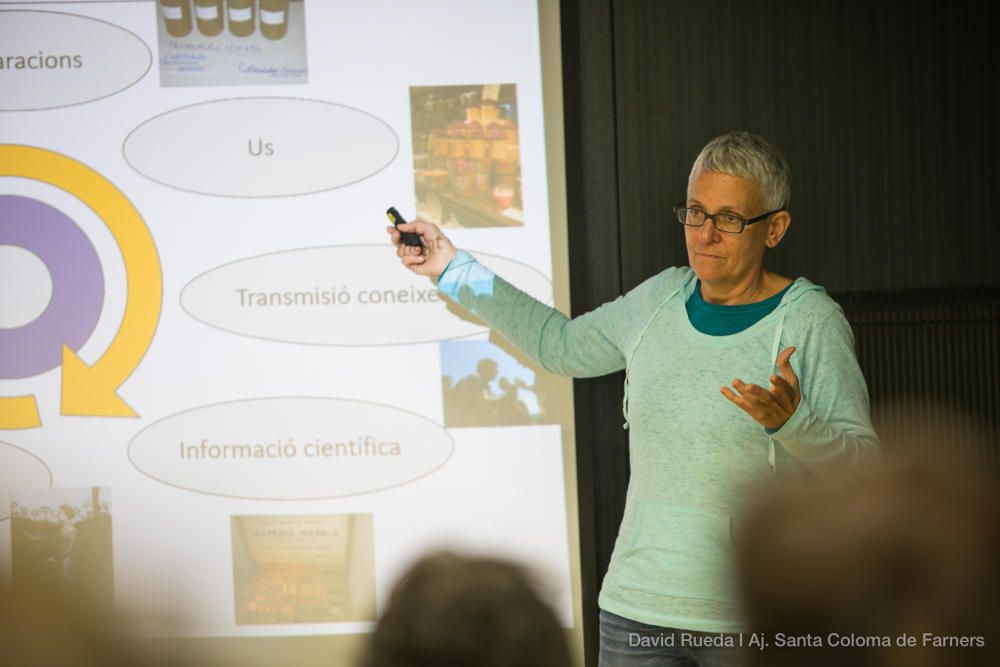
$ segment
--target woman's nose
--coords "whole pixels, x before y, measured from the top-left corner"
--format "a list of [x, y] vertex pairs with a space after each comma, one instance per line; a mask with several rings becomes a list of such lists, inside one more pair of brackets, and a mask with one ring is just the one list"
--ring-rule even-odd
[[716, 241], [718, 236], [720, 233], [716, 228], [712, 221], [706, 218], [704, 224], [699, 229], [700, 240], [704, 243], [708, 243]]

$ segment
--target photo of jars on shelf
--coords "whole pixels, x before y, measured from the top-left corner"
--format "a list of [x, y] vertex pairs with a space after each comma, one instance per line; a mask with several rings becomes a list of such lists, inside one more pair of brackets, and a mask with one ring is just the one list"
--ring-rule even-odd
[[230, 32], [234, 35], [244, 37], [251, 35], [259, 21], [260, 35], [273, 40], [283, 39], [287, 33], [290, 0], [160, 0], [161, 14], [166, 32], [173, 37], [184, 37], [191, 33], [194, 26], [202, 36], [215, 36], [221, 33], [227, 20]]
[[515, 84], [480, 84], [462, 86], [410, 87], [415, 182], [418, 217], [444, 227], [490, 227], [523, 225], [523, 213], [516, 89]]
[[304, 0], [157, 0], [160, 55], [161, 85], [167, 86], [307, 83], [304, 19]]

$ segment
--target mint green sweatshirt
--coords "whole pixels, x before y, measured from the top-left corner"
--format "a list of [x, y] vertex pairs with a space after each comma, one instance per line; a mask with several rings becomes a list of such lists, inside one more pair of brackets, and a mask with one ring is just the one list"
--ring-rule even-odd
[[[648, 624], [709, 632], [733, 632], [746, 630], [733, 577], [732, 524], [751, 486], [769, 473], [802, 470], [819, 473], [829, 466], [878, 456], [878, 441], [870, 422], [868, 391], [855, 357], [853, 334], [839, 306], [818, 286], [801, 277], [793, 282], [774, 311], [740, 333], [713, 337], [692, 327], [684, 307], [698, 280], [689, 267], [667, 269], [618, 298], [572, 320], [510, 285], [462, 250], [439, 279], [438, 289], [501, 333], [550, 372], [577, 377], [592, 377], [626, 369], [624, 412], [629, 435], [631, 473], [623, 520], [599, 598], [601, 609]], [[790, 361], [800, 383], [801, 401], [791, 418], [772, 434], [719, 392], [735, 378], [767, 388], [780, 351], [792, 345], [797, 348]]]

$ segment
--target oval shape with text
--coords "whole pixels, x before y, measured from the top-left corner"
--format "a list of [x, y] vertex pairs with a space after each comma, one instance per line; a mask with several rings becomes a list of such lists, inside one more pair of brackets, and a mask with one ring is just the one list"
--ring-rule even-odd
[[399, 152], [398, 137], [387, 123], [363, 111], [333, 103], [307, 99], [272, 97], [254, 97], [212, 101], [183, 107], [158, 115], [135, 128], [126, 139], [122, 150], [130, 167], [160, 184], [199, 194], [253, 198], [301, 195], [334, 189], [366, 179], [385, 168]]
[[152, 53], [144, 41], [126, 29], [104, 21], [79, 15], [45, 11], [0, 10], [0, 43], [3, 47], [0, 57], [0, 111], [28, 111], [50, 109], [80, 104], [104, 98], [124, 90], [143, 78], [152, 65]]
[[[247, 258], [207, 271], [187, 284], [181, 292], [181, 306], [193, 317], [206, 324], [233, 333], [276, 341], [333, 346], [371, 346], [422, 343], [466, 337], [483, 333], [487, 328], [448, 304], [429, 281], [402, 266], [391, 245], [357, 245], [296, 249]], [[552, 284], [545, 275], [532, 267], [507, 258], [474, 252], [475, 256], [510, 283], [545, 303], [552, 301]]]
[[11, 444], [0, 441], [0, 521], [9, 518], [11, 508], [10, 503], [11, 491], [15, 489], [27, 489], [50, 488], [52, 484], [52, 472], [43, 461], [32, 453]]
[[157, 481], [186, 490], [227, 497], [275, 500], [311, 500], [356, 495], [399, 486], [426, 476], [443, 466], [453, 454], [454, 440], [442, 426], [421, 415], [393, 407], [356, 400], [315, 397], [273, 397], [221, 403], [195, 408], [162, 419], [141, 430], [128, 445], [128, 458], [138, 470]]

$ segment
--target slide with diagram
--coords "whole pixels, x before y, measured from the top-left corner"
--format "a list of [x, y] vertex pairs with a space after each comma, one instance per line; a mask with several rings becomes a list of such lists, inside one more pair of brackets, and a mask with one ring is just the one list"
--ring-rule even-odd
[[525, 355], [401, 265], [385, 231], [387, 208], [440, 225], [454, 242], [516, 286], [546, 303], [567, 308], [565, 233], [553, 212], [565, 210], [551, 176], [562, 169], [549, 100], [560, 110], [558, 83], [543, 82], [543, 29], [538, 1], [504, 3], [283, 0], [0, 3], [0, 572], [14, 588], [66, 591], [105, 609], [170, 610], [184, 620], [168, 632], [177, 637], [341, 636], [344, 642], [369, 631], [397, 576], [426, 550], [442, 548], [523, 560], [551, 583], [555, 606], [567, 630], [581, 626], [571, 383], [541, 370]]

